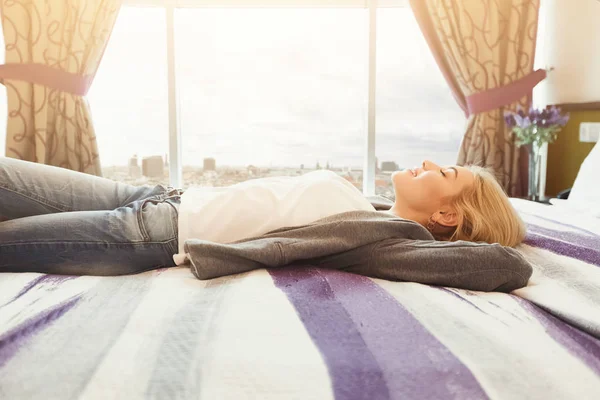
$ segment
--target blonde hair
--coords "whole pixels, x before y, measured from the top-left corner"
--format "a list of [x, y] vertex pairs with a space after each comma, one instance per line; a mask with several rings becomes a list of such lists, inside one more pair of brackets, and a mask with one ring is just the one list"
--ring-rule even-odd
[[444, 230], [436, 235], [434, 228], [433, 232], [435, 239], [453, 241], [460, 240], [493, 243], [498, 243], [504, 246], [515, 247], [523, 241], [526, 231], [526, 226], [510, 202], [503, 189], [492, 174], [484, 168], [476, 166], [464, 166], [474, 174], [474, 184], [450, 200], [450, 205], [458, 214], [458, 224], [450, 230]]

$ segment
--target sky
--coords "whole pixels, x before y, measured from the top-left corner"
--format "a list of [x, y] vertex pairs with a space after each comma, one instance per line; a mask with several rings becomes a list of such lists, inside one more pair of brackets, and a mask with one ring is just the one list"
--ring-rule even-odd
[[[323, 165], [362, 167], [365, 156], [368, 96], [368, 11], [363, 9], [212, 9], [176, 9], [175, 20], [175, 47], [179, 124], [182, 140], [183, 164], [201, 166], [205, 157], [215, 158], [218, 165], [313, 166], [318, 162]], [[394, 161], [405, 167], [417, 165], [424, 159], [431, 159], [443, 165], [455, 163], [465, 121], [430, 53], [409, 8], [378, 10], [376, 155], [379, 161]], [[97, 75], [88, 97], [103, 165], [125, 165], [130, 156], [167, 155], [169, 142], [165, 14], [163, 9], [123, 6]]]

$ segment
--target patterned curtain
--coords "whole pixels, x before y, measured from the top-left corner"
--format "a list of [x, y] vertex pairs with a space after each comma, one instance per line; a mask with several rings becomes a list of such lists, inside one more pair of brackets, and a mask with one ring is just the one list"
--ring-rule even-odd
[[0, 0], [0, 8], [6, 51], [6, 64], [0, 67], [0, 77], [7, 90], [8, 115], [6, 149], [6, 156], [70, 169], [95, 175], [102, 176], [96, 139], [88, 103], [85, 96], [99, 65], [120, 8], [120, 0]]
[[[430, 48], [458, 103], [468, 117], [467, 129], [461, 144], [457, 164], [474, 164], [492, 168], [508, 195], [517, 197], [526, 193], [526, 159], [519, 156], [525, 151], [516, 147], [514, 136], [505, 126], [503, 115], [506, 110], [515, 110], [518, 104], [527, 109], [531, 103], [531, 90], [546, 74], [534, 74], [533, 69], [539, 8], [539, 0], [410, 0], [411, 7]], [[497, 93], [504, 87], [512, 91], [512, 96], [505, 93]], [[515, 88], [519, 94], [515, 96]]]

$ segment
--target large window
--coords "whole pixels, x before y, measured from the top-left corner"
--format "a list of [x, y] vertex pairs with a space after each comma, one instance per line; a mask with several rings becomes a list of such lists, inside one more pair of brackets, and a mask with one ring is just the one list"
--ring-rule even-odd
[[[309, 7], [260, 7], [238, 8], [239, 0], [213, 1], [220, 7], [208, 7], [210, 0], [125, 0], [94, 83], [88, 96], [105, 177], [134, 184], [174, 184], [175, 176], [169, 176], [170, 167], [181, 165], [182, 179], [177, 186], [204, 185], [221, 186], [259, 177], [277, 175], [297, 175], [327, 167], [343, 176], [362, 190], [368, 130], [369, 84], [369, 11], [364, 0], [305, 0]], [[455, 164], [464, 125], [464, 118], [433, 59], [411, 11], [404, 0], [379, 0], [376, 27], [376, 155], [375, 193], [394, 199], [390, 178], [393, 169], [411, 167], [428, 158], [442, 164]], [[170, 146], [175, 136], [170, 119], [177, 122], [181, 154], [172, 165]], [[184, 8], [175, 8], [171, 25], [165, 6], [173, 3]], [[169, 32], [173, 33], [174, 47], [168, 52]], [[169, 104], [169, 90], [176, 95], [176, 102]], [[175, 68], [168, 68], [171, 53]], [[263, 0], [267, 6], [278, 2]]]

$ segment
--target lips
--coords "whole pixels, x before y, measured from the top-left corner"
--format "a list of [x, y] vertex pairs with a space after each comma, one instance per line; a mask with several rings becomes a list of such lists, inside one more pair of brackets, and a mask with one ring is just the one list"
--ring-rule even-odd
[[416, 171], [415, 170], [411, 168], [411, 169], [408, 170], [412, 173], [413, 177], [416, 177], [417, 175]]

